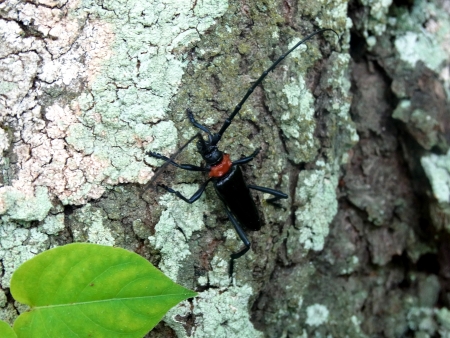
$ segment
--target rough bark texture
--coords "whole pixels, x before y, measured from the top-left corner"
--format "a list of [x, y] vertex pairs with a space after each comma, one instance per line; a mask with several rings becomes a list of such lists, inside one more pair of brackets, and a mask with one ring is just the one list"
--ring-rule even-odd
[[[0, 146], [3, 152], [0, 197], [0, 258], [2, 262], [0, 318], [12, 322], [21, 310], [9, 294], [10, 277], [17, 265], [52, 246], [83, 241], [123, 247], [141, 254], [177, 282], [199, 292], [199, 296], [174, 308], [148, 337], [426, 337], [450, 335], [450, 216], [450, 67], [450, 2], [446, 0], [422, 1], [275, 1], [129, 1], [125, 2], [41, 0], [23, 2], [11, 0], [0, 3]], [[248, 232], [253, 249], [237, 261], [234, 280], [228, 278], [229, 255], [242, 246], [211, 186], [197, 203], [189, 205], [169, 194], [143, 187], [161, 163], [144, 155], [147, 150], [170, 154], [197, 132], [186, 119], [185, 108], [191, 108], [199, 122], [216, 131], [253, 81], [298, 39], [320, 28], [332, 28], [339, 32], [339, 39], [331, 33], [319, 35], [290, 55], [255, 91], [227, 131], [219, 146], [235, 159], [262, 148], [257, 158], [243, 168], [249, 183], [278, 189], [290, 194], [279, 209], [265, 202], [263, 194], [254, 194], [265, 223], [260, 232]], [[202, 175], [179, 170], [165, 172], [157, 178], [189, 197], [204, 179]], [[182, 163], [201, 163], [193, 144], [176, 159]]]

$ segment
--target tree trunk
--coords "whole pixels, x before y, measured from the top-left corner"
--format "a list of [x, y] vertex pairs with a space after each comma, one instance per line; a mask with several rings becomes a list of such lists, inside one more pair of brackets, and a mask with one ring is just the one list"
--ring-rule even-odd
[[[11, 0], [0, 3], [0, 88], [2, 171], [0, 194], [0, 258], [2, 262], [0, 318], [13, 322], [21, 309], [8, 294], [11, 275], [22, 262], [49, 248], [73, 242], [89, 242], [122, 247], [143, 255], [176, 282], [199, 292], [199, 296], [174, 307], [148, 337], [419, 337], [450, 335], [449, 250], [450, 215], [449, 80], [450, 5], [444, 0], [405, 2], [336, 1], [331, 3], [300, 1], [147, 1], [107, 2], [90, 0], [26, 1]], [[253, 195], [264, 223], [261, 231], [247, 231], [252, 250], [236, 261], [233, 279], [228, 278], [229, 256], [243, 248], [212, 186], [192, 205], [154, 186], [161, 182], [190, 197], [205, 179], [201, 174], [166, 168], [150, 186], [146, 185], [162, 162], [145, 155], [148, 150], [170, 156], [198, 131], [188, 121], [185, 110], [190, 107], [197, 121], [216, 132], [259, 75], [300, 39], [321, 28], [333, 28], [340, 36], [327, 32], [316, 36], [288, 56], [252, 94], [218, 144], [235, 161], [261, 147], [259, 155], [243, 168], [247, 183], [281, 190], [290, 196], [277, 207], [266, 202], [267, 196], [259, 192]], [[192, 143], [175, 158], [179, 162], [200, 165], [201, 159]]]

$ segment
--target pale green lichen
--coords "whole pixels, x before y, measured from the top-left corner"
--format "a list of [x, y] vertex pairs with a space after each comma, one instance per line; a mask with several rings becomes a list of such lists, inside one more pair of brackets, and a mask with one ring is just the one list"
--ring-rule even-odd
[[[286, 145], [289, 151], [289, 156], [295, 163], [306, 162], [311, 162], [317, 155], [317, 151], [320, 145], [314, 135], [316, 127], [315, 116], [314, 97], [309, 91], [304, 80], [304, 75], [299, 75], [298, 78], [290, 78], [289, 81], [282, 90], [287, 99], [287, 108], [283, 109], [283, 113], [280, 119], [281, 128], [286, 138]], [[345, 139], [346, 146], [350, 146], [356, 143], [359, 139], [353, 123], [350, 118], [349, 113], [351, 98], [349, 94], [351, 85], [346, 73], [350, 58], [349, 54], [333, 52], [328, 61], [329, 65], [328, 70], [321, 79], [321, 86], [327, 88], [327, 90], [331, 87], [335, 92], [326, 104], [326, 108], [332, 113], [336, 114], [338, 126], [346, 131], [339, 136], [344, 140]], [[302, 55], [301, 51], [293, 51], [293, 59], [299, 58], [302, 62], [301, 67], [306, 70], [309, 64], [313, 60], [305, 60], [299, 57]], [[311, 49], [311, 53], [315, 53], [315, 49], [307, 45]], [[329, 33], [333, 38], [334, 34]]]
[[445, 329], [449, 335], [450, 331], [450, 310], [445, 307], [442, 308], [438, 309], [435, 311], [438, 323], [442, 326], [442, 329]]
[[61, 214], [53, 215], [48, 215], [45, 219], [42, 225], [40, 228], [41, 231], [49, 235], [53, 235], [58, 233], [63, 230], [65, 226], [64, 222], [64, 218], [65, 218], [63, 213], [59, 213]]
[[139, 238], [144, 239], [148, 239], [146, 238], [150, 237], [151, 233], [150, 229], [148, 228], [142, 220], [138, 219], [137, 219], [132, 222], [133, 230], [133, 231]]
[[1, 279], [1, 284], [3, 288], [10, 286], [10, 280], [13, 273], [22, 263], [32, 258], [39, 253], [47, 249], [49, 245], [49, 239], [47, 235], [41, 232], [36, 228], [26, 229], [21, 227], [16, 223], [4, 216], [0, 224], [0, 258], [2, 261], [4, 273]]
[[163, 320], [175, 333], [177, 338], [187, 338], [188, 336], [185, 329], [184, 325], [184, 321], [177, 320], [177, 318], [185, 318], [191, 315], [192, 311], [191, 312], [191, 307], [192, 307], [191, 303], [187, 301], [183, 301], [178, 304], [169, 310], [164, 317]]
[[[247, 285], [237, 287], [234, 286], [226, 288], [211, 288], [201, 293], [193, 299], [193, 309], [192, 314], [195, 319], [194, 327], [189, 337], [196, 338], [206, 338], [213, 337], [218, 338], [263, 337], [262, 333], [254, 329], [253, 325], [250, 320], [248, 309], [249, 298], [253, 295], [253, 291], [251, 287]], [[166, 316], [165, 322], [175, 330], [179, 338], [188, 337], [181, 325], [175, 320], [181, 309], [181, 315], [186, 315], [190, 312], [186, 304], [182, 304], [170, 310]]]
[[439, 72], [443, 63], [448, 59], [448, 52], [444, 50], [440, 44], [440, 42], [430, 36], [424, 35], [424, 32], [406, 32], [405, 34], [396, 38], [395, 45], [401, 59], [405, 61], [413, 68], [419, 60], [423, 62], [427, 65], [427, 67], [437, 72]]
[[5, 307], [1, 308], [0, 309], [0, 320], [6, 321], [8, 323], [12, 326], [14, 322], [17, 317], [17, 309], [15, 305], [16, 304], [8, 303], [7, 303]]
[[322, 28], [326, 28], [341, 29], [345, 27], [350, 28], [351, 26], [351, 20], [347, 18], [348, 6], [348, 0], [340, 0], [332, 1], [324, 0], [312, 1], [304, 0], [299, 3], [299, 8], [303, 9], [303, 14], [310, 17], [314, 20], [318, 27]]
[[[81, 8], [114, 25], [115, 42], [112, 48], [114, 52], [110, 58], [104, 61], [103, 70], [92, 84], [90, 93], [93, 97], [85, 96], [79, 98], [81, 111], [80, 123], [69, 126], [67, 141], [78, 150], [102, 160], [108, 164], [96, 178], [96, 184], [104, 180], [110, 184], [141, 181], [142, 171], [147, 168], [143, 161], [144, 151], [148, 150], [169, 153], [177, 147], [177, 132], [172, 122], [164, 121], [171, 98], [176, 92], [181, 80], [186, 62], [172, 53], [174, 48], [183, 47], [199, 39], [199, 35], [214, 22], [213, 18], [223, 14], [227, 7], [227, 2], [202, 2], [196, 5], [192, 14], [190, 6], [185, 6], [181, 3], [149, 3], [136, 0], [124, 3], [112, 2], [100, 7], [96, 3], [85, 0]], [[116, 16], [115, 13], [128, 13], [128, 16]], [[148, 163], [154, 164], [154, 159], [148, 159]], [[73, 203], [69, 197], [64, 203]]]
[[386, 32], [387, 26], [391, 23], [390, 18], [387, 14], [392, 3], [392, 0], [361, 0], [362, 4], [366, 7], [369, 13], [363, 22], [361, 22], [362, 27], [358, 27], [362, 32], [367, 44], [370, 50], [377, 42], [377, 37], [381, 35]]
[[406, 123], [409, 121], [409, 114], [411, 106], [411, 101], [409, 100], [404, 99], [399, 102], [392, 115], [393, 117], [402, 121]]
[[361, 338], [366, 336], [362, 331], [361, 326], [362, 320], [356, 316], [354, 314], [350, 319], [351, 322], [354, 326], [355, 331]]
[[418, 292], [417, 294], [420, 307], [432, 307], [437, 303], [439, 298], [439, 294], [441, 290], [439, 278], [435, 275], [431, 274], [432, 275], [425, 276], [419, 279], [418, 284]]
[[318, 326], [323, 324], [327, 322], [329, 317], [329, 311], [326, 306], [325, 306], [321, 304], [314, 304], [307, 307], [306, 310], [307, 317], [305, 323], [310, 326]]
[[[229, 272], [229, 259], [227, 260], [223, 259], [216, 255], [211, 261], [210, 266], [211, 264], [211, 269], [208, 273], [208, 280], [209, 284], [215, 286], [224, 287], [228, 285], [229, 283], [228, 270]], [[228, 239], [229, 233], [230, 230], [226, 231], [225, 237], [226, 235]]]
[[16, 89], [18, 86], [19, 85], [12, 82], [2, 81], [0, 81], [0, 95], [4, 95], [6, 96]]
[[417, 0], [409, 13], [406, 9], [398, 9], [395, 36], [395, 46], [400, 57], [404, 61], [411, 67], [414, 68], [417, 62], [421, 61], [429, 68], [438, 73], [442, 71], [449, 54], [448, 40], [450, 36], [450, 16], [448, 12], [442, 9], [435, 3], [422, 0]]
[[433, 336], [436, 332], [438, 328], [434, 315], [435, 313], [434, 309], [430, 308], [422, 307], [414, 307], [409, 310], [407, 315], [407, 319], [409, 328], [414, 331], [416, 335], [420, 336], [420, 335], [425, 333], [428, 337]]
[[[291, 62], [290, 68], [295, 68], [298, 75], [289, 77], [286, 81], [286, 85], [280, 90], [277, 86], [273, 86], [268, 78], [265, 88], [269, 101], [269, 108], [277, 119], [285, 138], [285, 143], [290, 159], [296, 163], [311, 162], [316, 158], [320, 144], [314, 134], [316, 130], [315, 99], [307, 85], [305, 79], [310, 67], [321, 57], [320, 52], [313, 42], [308, 42], [306, 51], [302, 48], [295, 50], [286, 62]], [[346, 75], [349, 59], [347, 54], [333, 52], [328, 60], [329, 66], [321, 79], [321, 87], [326, 87], [327, 92], [330, 88], [336, 91], [331, 94], [332, 98], [326, 108], [339, 117], [338, 123], [353, 133], [349, 138], [345, 132], [345, 137], [355, 140], [357, 137], [350, 119], [348, 115], [351, 99], [348, 94], [350, 85]], [[333, 32], [327, 32], [323, 34], [329, 41], [335, 41]], [[293, 46], [299, 39], [295, 39], [289, 45]], [[345, 143], [353, 143], [353, 141]]]
[[5, 292], [2, 290], [0, 290], [0, 308], [5, 307], [7, 304], [7, 298]]
[[76, 216], [79, 226], [72, 228], [73, 239], [77, 242], [87, 242], [104, 245], [112, 246], [116, 243], [110, 225], [110, 221], [107, 220], [106, 215], [102, 210], [92, 208], [91, 204], [87, 204], [77, 211]]
[[13, 187], [0, 187], [0, 214], [5, 214], [14, 220], [27, 222], [35, 220], [43, 220], [47, 215], [52, 206], [48, 194], [48, 189], [45, 187], [36, 187], [34, 196], [30, 196]]
[[329, 169], [323, 169], [321, 170], [305, 170], [300, 173], [296, 193], [296, 200], [299, 206], [295, 213], [296, 221], [295, 228], [290, 229], [288, 241], [288, 253], [295, 251], [299, 243], [306, 251], [311, 250], [318, 251], [323, 250], [325, 239], [329, 232], [329, 225], [337, 212], [337, 201], [336, 196], [337, 176], [329, 174]]
[[[7, 90], [6, 123], [23, 127], [21, 131], [22, 139], [14, 141], [18, 172], [15, 178], [19, 191], [34, 190], [34, 186], [47, 186], [50, 200], [56, 197], [65, 204], [84, 204], [90, 199], [97, 199], [105, 192], [105, 186], [128, 182], [146, 183], [153, 173], [143, 160], [145, 151], [150, 149], [162, 152], [171, 152], [177, 147], [177, 134], [172, 122], [165, 121], [171, 100], [178, 90], [187, 63], [179, 51], [195, 41], [226, 11], [228, 1], [203, 1], [192, 7], [184, 2], [148, 2], [140, 0], [102, 3], [87, 0], [65, 5], [63, 11], [54, 7], [51, 15], [45, 16], [49, 9], [38, 4], [18, 3], [7, 15], [20, 15], [25, 26], [32, 21], [43, 36], [42, 40], [24, 36], [22, 28], [13, 20], [0, 23], [1, 36], [5, 47], [2, 51], [1, 73], [12, 83], [16, 82], [22, 84], [16, 91], [12, 85], [2, 84], [2, 90]], [[48, 39], [48, 27], [54, 26], [55, 17], [59, 28], [56, 39]], [[11, 192], [2, 212], [16, 203], [12, 197], [23, 198]], [[33, 201], [31, 192], [25, 195]], [[61, 112], [53, 117], [55, 109]]]
[[447, 154], [443, 155], [430, 154], [421, 158], [421, 163], [428, 178], [430, 182], [434, 196], [440, 203], [450, 203], [450, 149]]
[[230, 287], [227, 289], [210, 289], [204, 292], [198, 297], [194, 299], [194, 316], [196, 316], [196, 329], [193, 334], [193, 337], [203, 338], [214, 337], [220, 338], [243, 337], [263, 337], [262, 333], [254, 329], [250, 319], [248, 308], [249, 298], [253, 295], [253, 291], [251, 287], [245, 285], [240, 287]]
[[337, 116], [336, 124], [341, 131], [338, 134], [339, 141], [337, 147], [345, 146], [339, 151], [343, 153], [344, 149], [349, 149], [359, 141], [359, 137], [354, 123], [351, 118], [349, 113], [352, 99], [350, 90], [351, 84], [348, 77], [348, 66], [351, 58], [349, 54], [343, 53], [333, 52], [330, 57], [329, 61], [329, 71], [325, 74], [321, 80], [321, 85], [325, 87], [331, 87], [334, 92], [332, 96], [326, 103], [327, 110]]
[[356, 256], [350, 256], [346, 261], [346, 263], [344, 267], [340, 270], [340, 274], [343, 275], [349, 275], [358, 270], [359, 267], [360, 269], [360, 262], [358, 257]]
[[439, 123], [434, 116], [434, 112], [428, 112], [422, 109], [413, 109], [410, 100], [402, 99], [398, 104], [394, 111], [392, 116], [410, 126], [419, 132], [421, 132], [422, 137], [417, 137], [416, 140], [426, 149], [430, 149], [434, 146], [440, 144], [439, 135]]
[[[204, 223], [203, 214], [208, 211], [206, 204], [200, 199], [193, 204], [189, 204], [172, 194], [164, 194], [159, 201], [160, 205], [166, 208], [162, 213], [158, 223], [155, 225], [155, 234], [149, 237], [150, 244], [161, 252], [162, 258], [159, 268], [171, 279], [177, 280], [181, 262], [191, 254], [189, 247], [187, 243], [194, 231], [198, 231], [204, 228]], [[179, 191], [185, 196], [190, 197], [198, 189], [198, 185], [179, 185], [171, 187]]]
[[314, 116], [314, 98], [307, 88], [305, 82], [301, 76], [297, 78], [293, 78], [283, 87], [282, 91], [286, 96], [289, 108], [283, 112], [280, 118], [281, 122], [281, 128], [286, 138], [286, 143], [289, 148], [297, 150], [289, 156], [297, 163], [304, 162], [309, 162], [313, 160], [318, 149], [319, 145], [314, 136], [315, 127], [316, 127]]

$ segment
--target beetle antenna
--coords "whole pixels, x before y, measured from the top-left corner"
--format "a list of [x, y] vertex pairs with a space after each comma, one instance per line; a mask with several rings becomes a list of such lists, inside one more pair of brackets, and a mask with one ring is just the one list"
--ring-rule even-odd
[[303, 39], [299, 42], [293, 47], [280, 57], [265, 71], [262, 74], [252, 86], [248, 90], [244, 97], [242, 99], [236, 106], [231, 114], [224, 122], [220, 130], [214, 137], [214, 144], [217, 144], [226, 130], [229, 126], [236, 115], [240, 110], [242, 106], [255, 89], [274, 68], [287, 56], [300, 45], [309, 40], [316, 35], [327, 31], [331, 31], [335, 33], [339, 38], [339, 36], [335, 30], [329, 28], [325, 28], [317, 31], [309, 35]]

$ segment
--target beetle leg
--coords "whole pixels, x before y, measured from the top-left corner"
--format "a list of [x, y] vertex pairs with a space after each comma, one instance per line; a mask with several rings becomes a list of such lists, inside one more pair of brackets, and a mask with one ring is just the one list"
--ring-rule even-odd
[[191, 110], [188, 107], [187, 112], [188, 118], [191, 123], [192, 124], [197, 128], [207, 133], [207, 134], [212, 136], [211, 132], [210, 131], [208, 128], [198, 123], [195, 119]]
[[234, 260], [239, 258], [243, 256], [250, 248], [250, 242], [242, 228], [236, 219], [228, 209], [225, 204], [225, 210], [229, 219], [233, 225], [238, 235], [246, 247], [240, 251], [236, 253], [231, 254], [230, 257], [231, 257], [229, 269], [229, 276], [232, 277], [234, 268]]
[[267, 200], [267, 202], [272, 203], [281, 199], [287, 199], [288, 197], [289, 196], [280, 191], [269, 188], [253, 185], [248, 185], [247, 184], [248, 188], [252, 189], [266, 193], [273, 195], [274, 197]]
[[155, 158], [164, 160], [172, 165], [173, 165], [178, 168], [190, 171], [201, 171], [205, 172], [210, 170], [209, 169], [205, 167], [201, 167], [193, 165], [187, 164], [179, 164], [174, 161], [171, 159], [165, 156], [155, 152], [148, 151], [146, 154], [147, 155]]
[[207, 185], [210, 181], [212, 179], [208, 179], [208, 180], [204, 182], [198, 190], [189, 198], [187, 198], [180, 193], [180, 192], [173, 189], [162, 184], [158, 185], [167, 191], [167, 192], [175, 194], [178, 197], [188, 203], [191, 204], [200, 198], [204, 191]]
[[238, 165], [245, 164], [251, 161], [255, 157], [256, 157], [259, 152], [260, 152], [260, 148], [259, 148], [255, 150], [250, 156], [242, 158], [238, 160], [232, 162], [233, 165]]

